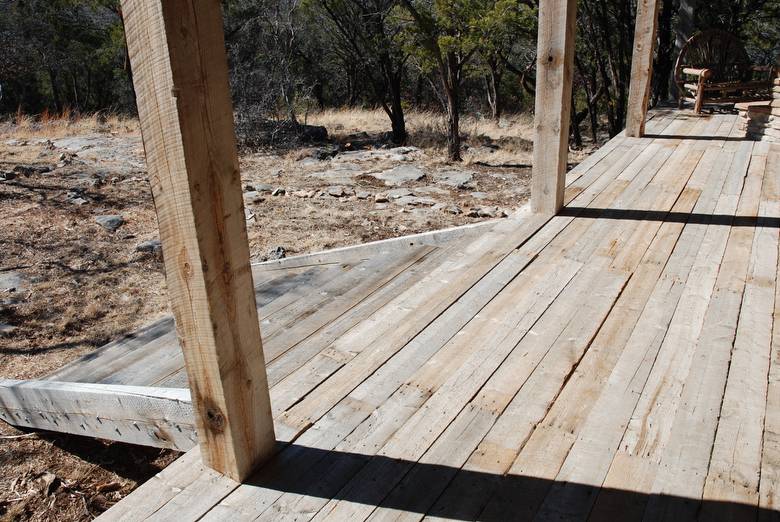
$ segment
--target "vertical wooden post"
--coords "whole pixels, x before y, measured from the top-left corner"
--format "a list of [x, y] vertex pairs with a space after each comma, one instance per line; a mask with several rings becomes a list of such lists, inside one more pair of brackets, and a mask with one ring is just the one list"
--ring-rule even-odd
[[148, 169], [159, 222], [169, 296], [185, 360], [196, 417], [198, 436], [205, 464], [235, 480], [243, 480], [272, 450], [275, 440], [251, 270], [229, 87], [220, 0], [121, 0]]
[[541, 0], [539, 5], [536, 94], [535, 107], [532, 191], [532, 210], [537, 213], [553, 215], [559, 211], [563, 204], [568, 153], [568, 148], [576, 27], [576, 0]]
[[638, 0], [630, 84], [626, 128], [626, 135], [630, 137], [640, 137], [644, 134], [648, 103], [650, 97], [653, 63], [653, 57], [656, 44], [658, 24], [661, 0]]

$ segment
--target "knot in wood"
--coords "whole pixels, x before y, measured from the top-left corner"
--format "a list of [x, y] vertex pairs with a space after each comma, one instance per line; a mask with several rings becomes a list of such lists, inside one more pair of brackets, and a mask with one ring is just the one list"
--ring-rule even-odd
[[212, 405], [206, 408], [206, 413], [205, 417], [208, 427], [211, 431], [220, 432], [224, 431], [226, 421], [223, 413], [215, 406]]

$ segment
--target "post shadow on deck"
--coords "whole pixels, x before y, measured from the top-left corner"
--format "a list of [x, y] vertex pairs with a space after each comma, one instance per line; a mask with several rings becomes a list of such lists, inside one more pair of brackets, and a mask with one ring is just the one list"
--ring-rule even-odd
[[725, 214], [708, 214], [662, 211], [633, 209], [592, 208], [587, 207], [568, 206], [561, 209], [558, 214], [560, 216], [599, 219], [649, 221], [729, 226], [742, 227], [753, 227], [780, 228], [780, 217], [756, 216], [737, 216]]
[[755, 140], [746, 136], [714, 136], [692, 135], [682, 135], [660, 134], [644, 134], [643, 137], [650, 139], [686, 140], [711, 141], [741, 142], [746, 141], [755, 141]]
[[[552, 509], [557, 520], [585, 520], [596, 505], [601, 519], [626, 521], [665, 518], [676, 520], [708, 519], [713, 514], [734, 521], [780, 520], [780, 511], [735, 502], [711, 501], [672, 495], [656, 495], [628, 490], [607, 488], [519, 475], [500, 475], [471, 471], [449, 466], [423, 463], [374, 455], [325, 450], [293, 444], [284, 448], [243, 485], [319, 498], [325, 501], [332, 499], [457, 520], [531, 520], [543, 506]], [[362, 487], [352, 488], [356, 482]], [[258, 506], [261, 511], [269, 506]]]

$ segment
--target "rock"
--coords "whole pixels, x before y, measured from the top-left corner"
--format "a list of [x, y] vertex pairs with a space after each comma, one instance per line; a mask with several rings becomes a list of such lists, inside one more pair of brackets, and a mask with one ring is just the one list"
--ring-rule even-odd
[[273, 192], [270, 194], [273, 196], [284, 196], [286, 193], [285, 189], [281, 187], [274, 189]]
[[299, 190], [291, 193], [292, 196], [300, 198], [312, 198], [316, 196], [318, 191], [314, 190], [307, 191], [303, 190]]
[[265, 256], [264, 255], [265, 260], [275, 260], [284, 259], [286, 256], [286, 251], [282, 246], [278, 246], [273, 249]]
[[245, 192], [244, 197], [246, 202], [255, 204], [265, 201], [265, 199], [260, 192], [256, 191]]
[[377, 178], [385, 182], [386, 185], [394, 186], [409, 182], [418, 181], [425, 178], [425, 172], [419, 168], [411, 165], [401, 165], [374, 175]]
[[366, 200], [370, 198], [371, 196], [370, 192], [364, 191], [358, 191], [356, 194], [357, 199], [362, 200]]
[[458, 215], [462, 214], [462, 209], [456, 205], [451, 205], [443, 203], [438, 204], [433, 206], [432, 209], [441, 211], [450, 214], [454, 215]]
[[411, 161], [413, 158], [409, 156], [421, 150], [415, 147], [394, 147], [396, 148], [350, 151], [342, 152], [334, 158], [334, 162], [363, 162], [376, 160], [399, 161]]
[[310, 166], [319, 165], [321, 161], [316, 158], [307, 157], [300, 160], [298, 162], [300, 165], [305, 167]]
[[327, 146], [312, 148], [302, 150], [298, 156], [298, 160], [302, 162], [307, 159], [313, 159], [319, 161], [327, 160], [337, 155], [341, 150], [338, 145], [329, 145]]
[[375, 203], [388, 203], [389, 199], [387, 195], [385, 194], [376, 194], [374, 198]]
[[159, 254], [162, 252], [162, 245], [160, 239], [154, 239], [152, 240], [144, 241], [136, 245], [135, 250], [137, 252]]
[[1, 172], [0, 173], [0, 179], [3, 181], [9, 181], [14, 179], [17, 177], [15, 172], [11, 171], [3, 171]]
[[5, 271], [0, 273], [0, 291], [10, 293], [15, 292], [19, 292], [27, 290], [29, 286], [29, 280], [19, 272], [15, 271]]
[[336, 184], [349, 185], [354, 183], [356, 177], [364, 173], [358, 166], [346, 163], [348, 164], [340, 164], [329, 170], [321, 172], [310, 173], [310, 175], [318, 178], [332, 184]]
[[394, 204], [395, 203], [399, 205], [416, 206], [424, 206], [431, 207], [437, 204], [437, 201], [431, 198], [426, 197], [408, 196], [404, 196], [394, 200]]
[[414, 194], [411, 190], [404, 188], [400, 188], [398, 189], [392, 189], [386, 192], [386, 196], [391, 199], [396, 199], [407, 196], [411, 196]]
[[483, 200], [481, 199], [486, 199], [490, 196], [487, 193], [483, 192], [473, 192], [469, 194], [472, 198]]
[[256, 221], [255, 217], [255, 213], [250, 210], [246, 208], [244, 210], [245, 214], [245, 218], [246, 222], [254, 220]]
[[37, 174], [41, 174], [49, 172], [53, 169], [49, 166], [45, 165], [16, 165], [13, 170], [14, 173], [22, 175], [26, 177]]
[[454, 170], [446, 170], [436, 174], [435, 178], [438, 183], [458, 188], [462, 188], [465, 186], [471, 186], [474, 174], [474, 172]]
[[15, 326], [4, 323], [0, 323], [0, 335], [9, 335], [13, 333], [18, 328]]
[[66, 200], [70, 203], [80, 206], [85, 204], [89, 202], [87, 198], [85, 197], [83, 189], [73, 189], [68, 192], [66, 196]]
[[428, 194], [447, 195], [451, 194], [449, 190], [434, 186], [427, 186], [425, 187], [415, 188], [414, 191], [417, 194]]
[[471, 209], [469, 213], [468, 212], [468, 217], [479, 218], [488, 218], [505, 217], [507, 216], [506, 212], [495, 207], [481, 207], [479, 208]]
[[247, 185], [244, 189], [248, 192], [257, 191], [255, 192], [271, 193], [274, 191], [275, 187], [272, 185], [264, 183], [259, 183], [252, 185]]
[[101, 215], [103, 216], [98, 216], [94, 219], [99, 225], [110, 232], [114, 232], [125, 223], [124, 218], [120, 215]]
[[342, 186], [331, 186], [326, 189], [327, 194], [333, 197], [340, 198], [351, 194], [354, 192], [350, 189], [346, 188]]

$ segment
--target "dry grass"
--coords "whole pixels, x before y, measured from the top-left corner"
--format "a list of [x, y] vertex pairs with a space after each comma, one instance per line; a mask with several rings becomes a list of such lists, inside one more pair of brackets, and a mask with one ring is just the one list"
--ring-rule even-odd
[[[308, 114], [306, 123], [326, 127], [332, 136], [341, 137], [363, 132], [375, 134], [389, 131], [389, 119], [382, 109], [373, 110], [342, 108], [340, 109], [328, 109]], [[511, 114], [501, 118], [500, 122], [489, 119], [466, 115], [461, 117], [460, 127], [462, 133], [469, 137], [484, 136], [496, 140], [507, 138], [529, 136], [532, 130], [532, 115], [524, 114]], [[446, 115], [437, 112], [408, 110], [405, 114], [407, 129], [411, 136], [418, 134], [446, 134]]]
[[125, 134], [134, 133], [139, 130], [139, 123], [137, 118], [111, 113], [101, 112], [81, 114], [66, 110], [59, 114], [55, 114], [45, 111], [39, 115], [30, 115], [18, 111], [10, 121], [0, 123], [0, 138], [13, 138], [17, 139], [32, 138], [55, 138], [100, 132], [104, 133]]
[[[470, 115], [461, 116], [460, 128], [465, 144], [463, 156], [466, 165], [478, 163], [501, 164], [529, 164], [532, 149], [533, 119], [532, 115], [524, 113], [507, 115], [498, 122], [493, 120]], [[307, 124], [324, 126], [332, 138], [342, 141], [363, 133], [373, 136], [388, 132], [389, 122], [387, 115], [380, 109], [372, 110], [341, 108], [343, 109], [330, 109], [308, 114]], [[438, 112], [410, 110], [405, 113], [407, 129], [409, 135], [408, 144], [427, 150], [433, 156], [443, 156], [447, 138], [446, 116]], [[498, 146], [487, 150], [484, 146]]]

